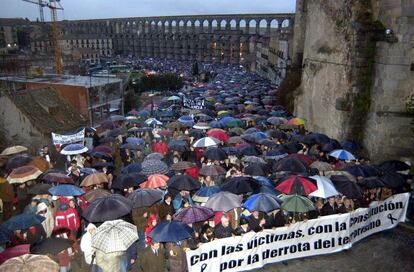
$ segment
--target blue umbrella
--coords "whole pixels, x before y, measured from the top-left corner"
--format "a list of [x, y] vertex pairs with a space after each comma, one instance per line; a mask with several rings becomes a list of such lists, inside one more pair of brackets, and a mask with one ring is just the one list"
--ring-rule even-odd
[[207, 201], [209, 198], [211, 196], [221, 191], [219, 187], [217, 186], [206, 186], [208, 187], [203, 187], [201, 188], [194, 194], [193, 199], [194, 201], [202, 203], [207, 202]]
[[187, 224], [175, 221], [164, 221], [157, 224], [149, 234], [148, 236], [153, 240], [157, 242], [175, 242], [182, 241], [186, 239], [192, 235], [193, 229], [188, 226]]
[[268, 186], [260, 186], [260, 188], [259, 188], [253, 192], [253, 194], [264, 193], [273, 195], [277, 196], [281, 194], [276, 190], [275, 190], [273, 186], [272, 187]]
[[184, 125], [187, 126], [193, 126], [194, 124], [194, 119], [192, 117], [188, 116], [180, 116], [182, 117], [178, 118], [178, 122], [179, 122]]
[[141, 138], [133, 137], [128, 137], [126, 140], [127, 143], [133, 144], [137, 145], [144, 144], [145, 141]]
[[87, 175], [99, 172], [97, 170], [93, 168], [89, 168], [85, 167], [86, 168], [82, 168], [79, 170], [81, 174], [82, 173]]
[[18, 230], [23, 230], [35, 225], [40, 224], [45, 220], [45, 218], [39, 215], [28, 213], [23, 213], [12, 217], [5, 222], [4, 222], [2, 226], [11, 231]]
[[60, 153], [64, 155], [74, 155], [84, 153], [88, 151], [88, 148], [86, 147], [82, 144], [69, 144], [62, 149]]
[[161, 124], [163, 123], [158, 120], [154, 118], [150, 118], [146, 120], [145, 123], [150, 126], [163, 125]]
[[349, 152], [343, 149], [337, 149], [339, 150], [335, 150], [330, 153], [329, 156], [334, 157], [340, 160], [348, 160], [348, 161], [352, 160], [356, 160], [355, 156]]
[[58, 185], [53, 187], [49, 189], [49, 193], [54, 196], [79, 196], [85, 193], [85, 192], [78, 187], [73, 185], [67, 184], [61, 184], [63, 185]]
[[146, 110], [142, 110], [137, 114], [141, 117], [146, 117], [150, 116], [150, 112]]
[[209, 123], [209, 126], [212, 128], [223, 128], [224, 126], [221, 122], [217, 121], [213, 121]]
[[138, 173], [142, 170], [141, 163], [132, 163], [122, 169], [121, 172], [124, 173]]
[[3, 225], [0, 225], [0, 244], [4, 244], [8, 242], [9, 240], [10, 242], [10, 236], [11, 238], [12, 231], [11, 231]]
[[267, 178], [263, 176], [253, 176], [253, 177], [256, 181], [259, 184], [263, 186], [268, 186], [272, 187], [275, 185], [272, 182], [272, 181]]
[[262, 193], [258, 193], [258, 194], [253, 195], [248, 198], [242, 206], [250, 211], [255, 211], [268, 212], [280, 208], [280, 204], [282, 201], [277, 197], [271, 194]]

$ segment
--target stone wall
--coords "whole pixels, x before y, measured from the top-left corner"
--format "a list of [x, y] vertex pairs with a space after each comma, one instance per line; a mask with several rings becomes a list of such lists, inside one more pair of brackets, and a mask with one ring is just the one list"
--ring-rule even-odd
[[410, 95], [414, 95], [414, 71], [409, 70], [411, 65], [414, 61], [414, 0], [405, 1], [384, 0], [382, 1], [373, 1], [373, 14], [375, 19], [380, 21], [387, 28], [393, 31], [398, 41], [394, 43], [382, 42], [377, 43], [375, 70], [375, 78], [374, 85], [371, 92], [371, 110], [368, 117], [365, 139], [364, 143], [371, 157], [376, 159], [389, 158], [401, 159], [408, 158], [414, 159], [414, 126], [412, 122], [414, 115], [406, 112], [406, 103]]
[[[359, 136], [363, 136], [363, 143], [367, 155], [374, 161], [389, 159], [411, 159], [414, 163], [413, 113], [407, 113], [406, 104], [408, 97], [414, 93], [414, 71], [410, 70], [414, 62], [414, 0], [360, 0], [350, 1], [298, 0], [295, 19], [294, 56], [303, 49], [302, 81], [300, 88], [296, 90], [295, 107], [295, 115], [308, 119], [308, 129], [318, 131], [340, 140], [351, 138], [355, 133], [355, 120], [366, 121]], [[362, 91], [360, 72], [365, 72], [363, 55], [364, 45], [371, 42], [372, 34], [372, 29], [367, 32], [363, 22], [367, 17], [373, 25], [377, 21], [386, 28], [392, 29], [395, 35], [391, 33], [376, 41], [374, 63], [372, 77], [373, 87], [369, 88], [367, 101], [363, 101], [368, 109], [364, 116], [355, 116], [355, 112], [360, 112], [359, 108], [355, 110], [355, 97]], [[304, 27], [304, 37], [295, 31]]]

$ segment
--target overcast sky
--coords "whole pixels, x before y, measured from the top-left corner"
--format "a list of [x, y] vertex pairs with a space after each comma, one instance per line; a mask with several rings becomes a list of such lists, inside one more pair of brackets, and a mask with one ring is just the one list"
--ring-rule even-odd
[[[61, 0], [61, 4], [65, 9], [63, 13], [59, 12], [59, 20], [66, 19], [88, 19], [101, 18], [124, 17], [155, 16], [182, 15], [207, 14], [252, 13], [279, 13], [294, 12], [295, 8], [295, 0]], [[28, 18], [35, 21], [39, 16], [39, 10], [37, 6], [20, 0], [0, 0], [0, 17], [19, 17]], [[48, 9], [44, 8], [45, 19], [50, 21], [50, 13]], [[36, 2], [39, 0], [30, 0]]]

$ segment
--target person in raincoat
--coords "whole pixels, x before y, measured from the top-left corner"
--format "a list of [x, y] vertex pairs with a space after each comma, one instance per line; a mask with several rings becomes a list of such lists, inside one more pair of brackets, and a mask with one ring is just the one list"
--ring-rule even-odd
[[42, 202], [37, 205], [37, 214], [42, 216], [46, 218], [45, 219], [42, 223], [42, 225], [46, 233], [46, 236], [49, 237], [51, 236], [54, 228], [54, 216], [53, 216], [51, 208], [46, 204]]
[[148, 236], [152, 229], [156, 226], [158, 222], [157, 218], [155, 214], [151, 214], [148, 219], [148, 223], [146, 227], [145, 228], [145, 243], [147, 248], [151, 243], [151, 238]]
[[91, 223], [90, 222], [86, 228], [86, 233], [82, 236], [80, 244], [80, 248], [84, 255], [85, 263], [92, 267], [91, 271], [96, 271], [93, 269], [97, 269], [94, 266], [94, 256], [95, 250], [92, 246], [92, 236], [96, 229], [95, 225]]

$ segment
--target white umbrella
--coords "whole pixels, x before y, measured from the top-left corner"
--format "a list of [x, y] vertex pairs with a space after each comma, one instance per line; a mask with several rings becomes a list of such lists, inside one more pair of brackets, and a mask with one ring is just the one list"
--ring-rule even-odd
[[60, 153], [64, 155], [75, 155], [84, 153], [88, 151], [88, 148], [86, 147], [82, 144], [69, 144], [62, 149]]
[[151, 125], [155, 126], [156, 125], [162, 125], [162, 122], [154, 118], [150, 118], [145, 121], [146, 124], [151, 126]]
[[204, 130], [212, 128], [206, 123], [201, 123], [201, 122], [196, 124], [192, 127], [195, 129], [197, 129]]
[[28, 150], [28, 148], [23, 146], [17, 145], [16, 146], [12, 146], [5, 149], [4, 149], [0, 155], [3, 156], [7, 156], [23, 152]]
[[136, 226], [123, 220], [114, 220], [110, 221], [105, 221], [102, 225], [98, 227], [92, 236], [92, 246], [106, 253], [110, 253], [114, 252], [125, 251], [138, 239], [137, 228]]
[[171, 101], [181, 100], [181, 98], [177, 96], [171, 96], [166, 100]]
[[329, 178], [322, 176], [315, 175], [309, 177], [317, 181], [317, 190], [309, 194], [311, 196], [323, 198], [325, 199], [339, 194], [332, 182]]
[[193, 147], [199, 147], [203, 148], [206, 147], [217, 146], [220, 142], [220, 141], [214, 138], [210, 137], [204, 137], [196, 141], [193, 145]]

